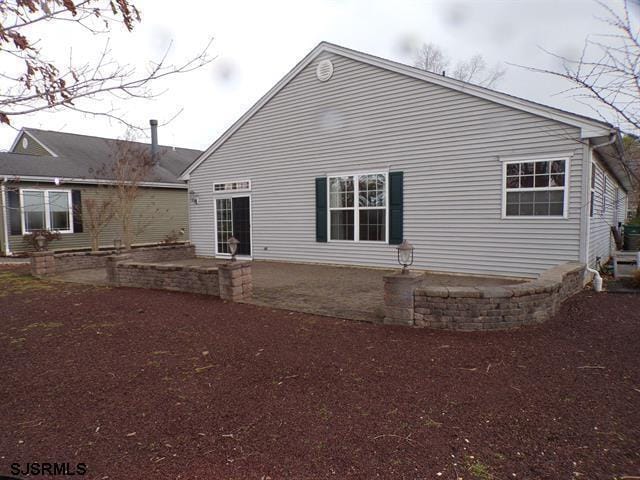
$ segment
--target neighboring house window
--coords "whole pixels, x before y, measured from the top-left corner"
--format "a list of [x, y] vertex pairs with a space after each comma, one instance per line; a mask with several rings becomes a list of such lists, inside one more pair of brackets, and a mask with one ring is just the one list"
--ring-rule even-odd
[[329, 177], [329, 220], [330, 240], [367, 241], [387, 242], [387, 173], [378, 174], [370, 174]]
[[504, 213], [506, 217], [566, 217], [566, 175], [568, 171], [568, 160], [564, 159], [556, 159], [558, 160], [505, 162], [505, 200]]
[[590, 216], [593, 217], [595, 209], [595, 198], [596, 178], [597, 168], [595, 163], [591, 163], [591, 180], [590, 203]]
[[23, 210], [23, 233], [28, 233], [33, 231], [42, 229], [59, 231], [61, 233], [72, 233], [72, 204], [71, 191], [61, 190], [26, 190], [21, 190]]

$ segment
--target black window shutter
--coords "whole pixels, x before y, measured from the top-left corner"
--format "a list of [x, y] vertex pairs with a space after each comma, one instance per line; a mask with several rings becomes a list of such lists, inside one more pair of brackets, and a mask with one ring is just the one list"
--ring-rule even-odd
[[327, 181], [326, 177], [319, 177], [315, 179], [316, 201], [316, 242], [327, 242]]
[[393, 245], [401, 244], [403, 240], [403, 172], [389, 172], [389, 195], [390, 199], [389, 204], [389, 232], [389, 243]]
[[74, 233], [82, 233], [83, 231], [82, 211], [81, 190], [72, 190], [72, 201], [73, 223], [73, 229]]
[[18, 190], [7, 190], [7, 200], [9, 223], [9, 233], [12, 235], [21, 235], [22, 233], [21, 219], [20, 204], [20, 198]]

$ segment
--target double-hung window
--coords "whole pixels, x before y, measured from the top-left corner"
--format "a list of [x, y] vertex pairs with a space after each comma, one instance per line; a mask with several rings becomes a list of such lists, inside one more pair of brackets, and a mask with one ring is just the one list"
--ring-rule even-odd
[[504, 186], [505, 190], [503, 211], [505, 217], [567, 217], [567, 205], [568, 159], [548, 159], [550, 160], [509, 161], [504, 164]]
[[36, 230], [48, 230], [57, 231], [61, 233], [73, 233], [72, 224], [73, 220], [71, 191], [65, 190], [35, 190], [21, 189], [22, 219], [23, 233], [26, 234]]
[[388, 175], [384, 173], [366, 174], [328, 177], [329, 186], [328, 190], [329, 200], [329, 221], [330, 240], [367, 241], [387, 242], [387, 224], [388, 210], [387, 193]]

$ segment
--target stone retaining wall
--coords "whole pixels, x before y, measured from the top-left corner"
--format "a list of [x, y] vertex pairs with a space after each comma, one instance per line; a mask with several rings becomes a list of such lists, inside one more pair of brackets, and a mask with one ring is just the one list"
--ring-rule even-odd
[[[116, 251], [82, 252], [56, 253], [52, 251], [31, 253], [32, 275], [39, 277], [53, 275], [75, 270], [105, 268], [109, 256], [114, 255]], [[177, 245], [167, 245], [135, 248], [128, 252], [133, 259], [143, 262], [156, 262], [195, 258], [195, 247], [188, 244], [181, 244]]]
[[108, 257], [106, 266], [108, 282], [114, 286], [169, 290], [219, 296], [224, 300], [236, 302], [246, 300], [252, 296], [252, 275], [250, 262], [231, 262], [214, 266], [175, 265], [163, 263], [145, 263], [133, 259], [131, 254], [122, 254]]
[[115, 252], [110, 251], [101, 251], [97, 252], [84, 252], [62, 253], [56, 253], [52, 255], [54, 263], [55, 274], [63, 273], [68, 271], [84, 269], [91, 269], [104, 268], [106, 264], [106, 258]]
[[[385, 319], [386, 323], [412, 324], [416, 326], [454, 330], [494, 330], [507, 329], [545, 321], [553, 315], [564, 300], [583, 289], [585, 269], [583, 264], [571, 262], [551, 269], [541, 274], [538, 279], [524, 283], [505, 286], [483, 287], [455, 287], [433, 286], [413, 288], [413, 317], [408, 319], [405, 311], [398, 319], [388, 315]], [[389, 300], [397, 303], [397, 297]], [[406, 299], [407, 291], [401, 297]]]
[[169, 290], [219, 296], [220, 292], [218, 267], [187, 266], [164, 264], [142, 263], [125, 261], [126, 262], [116, 264], [109, 278], [111, 284], [117, 286]]

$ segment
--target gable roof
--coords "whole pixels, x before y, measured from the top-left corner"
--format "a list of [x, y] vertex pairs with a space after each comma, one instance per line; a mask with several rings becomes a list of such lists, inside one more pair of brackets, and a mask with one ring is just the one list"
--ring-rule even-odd
[[[27, 179], [31, 177], [46, 178], [62, 178], [89, 183], [112, 180], [104, 167], [112, 162], [113, 150], [113, 142], [120, 140], [55, 131], [25, 128], [18, 134], [18, 138], [25, 132], [54, 155], [30, 155], [6, 152], [0, 153], [0, 176], [13, 176]], [[183, 187], [184, 183], [179, 178], [180, 173], [197, 158], [201, 151], [193, 149], [163, 146], [158, 146], [158, 163], [153, 169], [149, 177], [144, 183], [172, 184]], [[128, 142], [143, 148], [150, 148], [148, 143]]]
[[321, 42], [261, 98], [190, 165], [179, 177], [183, 180], [188, 180], [191, 173], [207, 158], [214, 152], [276, 94], [281, 90], [301, 71], [320, 55], [325, 52], [338, 55], [407, 76], [435, 84], [497, 103], [580, 128], [582, 138], [607, 137], [614, 128], [611, 124], [580, 115], [572, 113], [476, 85], [430, 72], [414, 67], [326, 42]]

